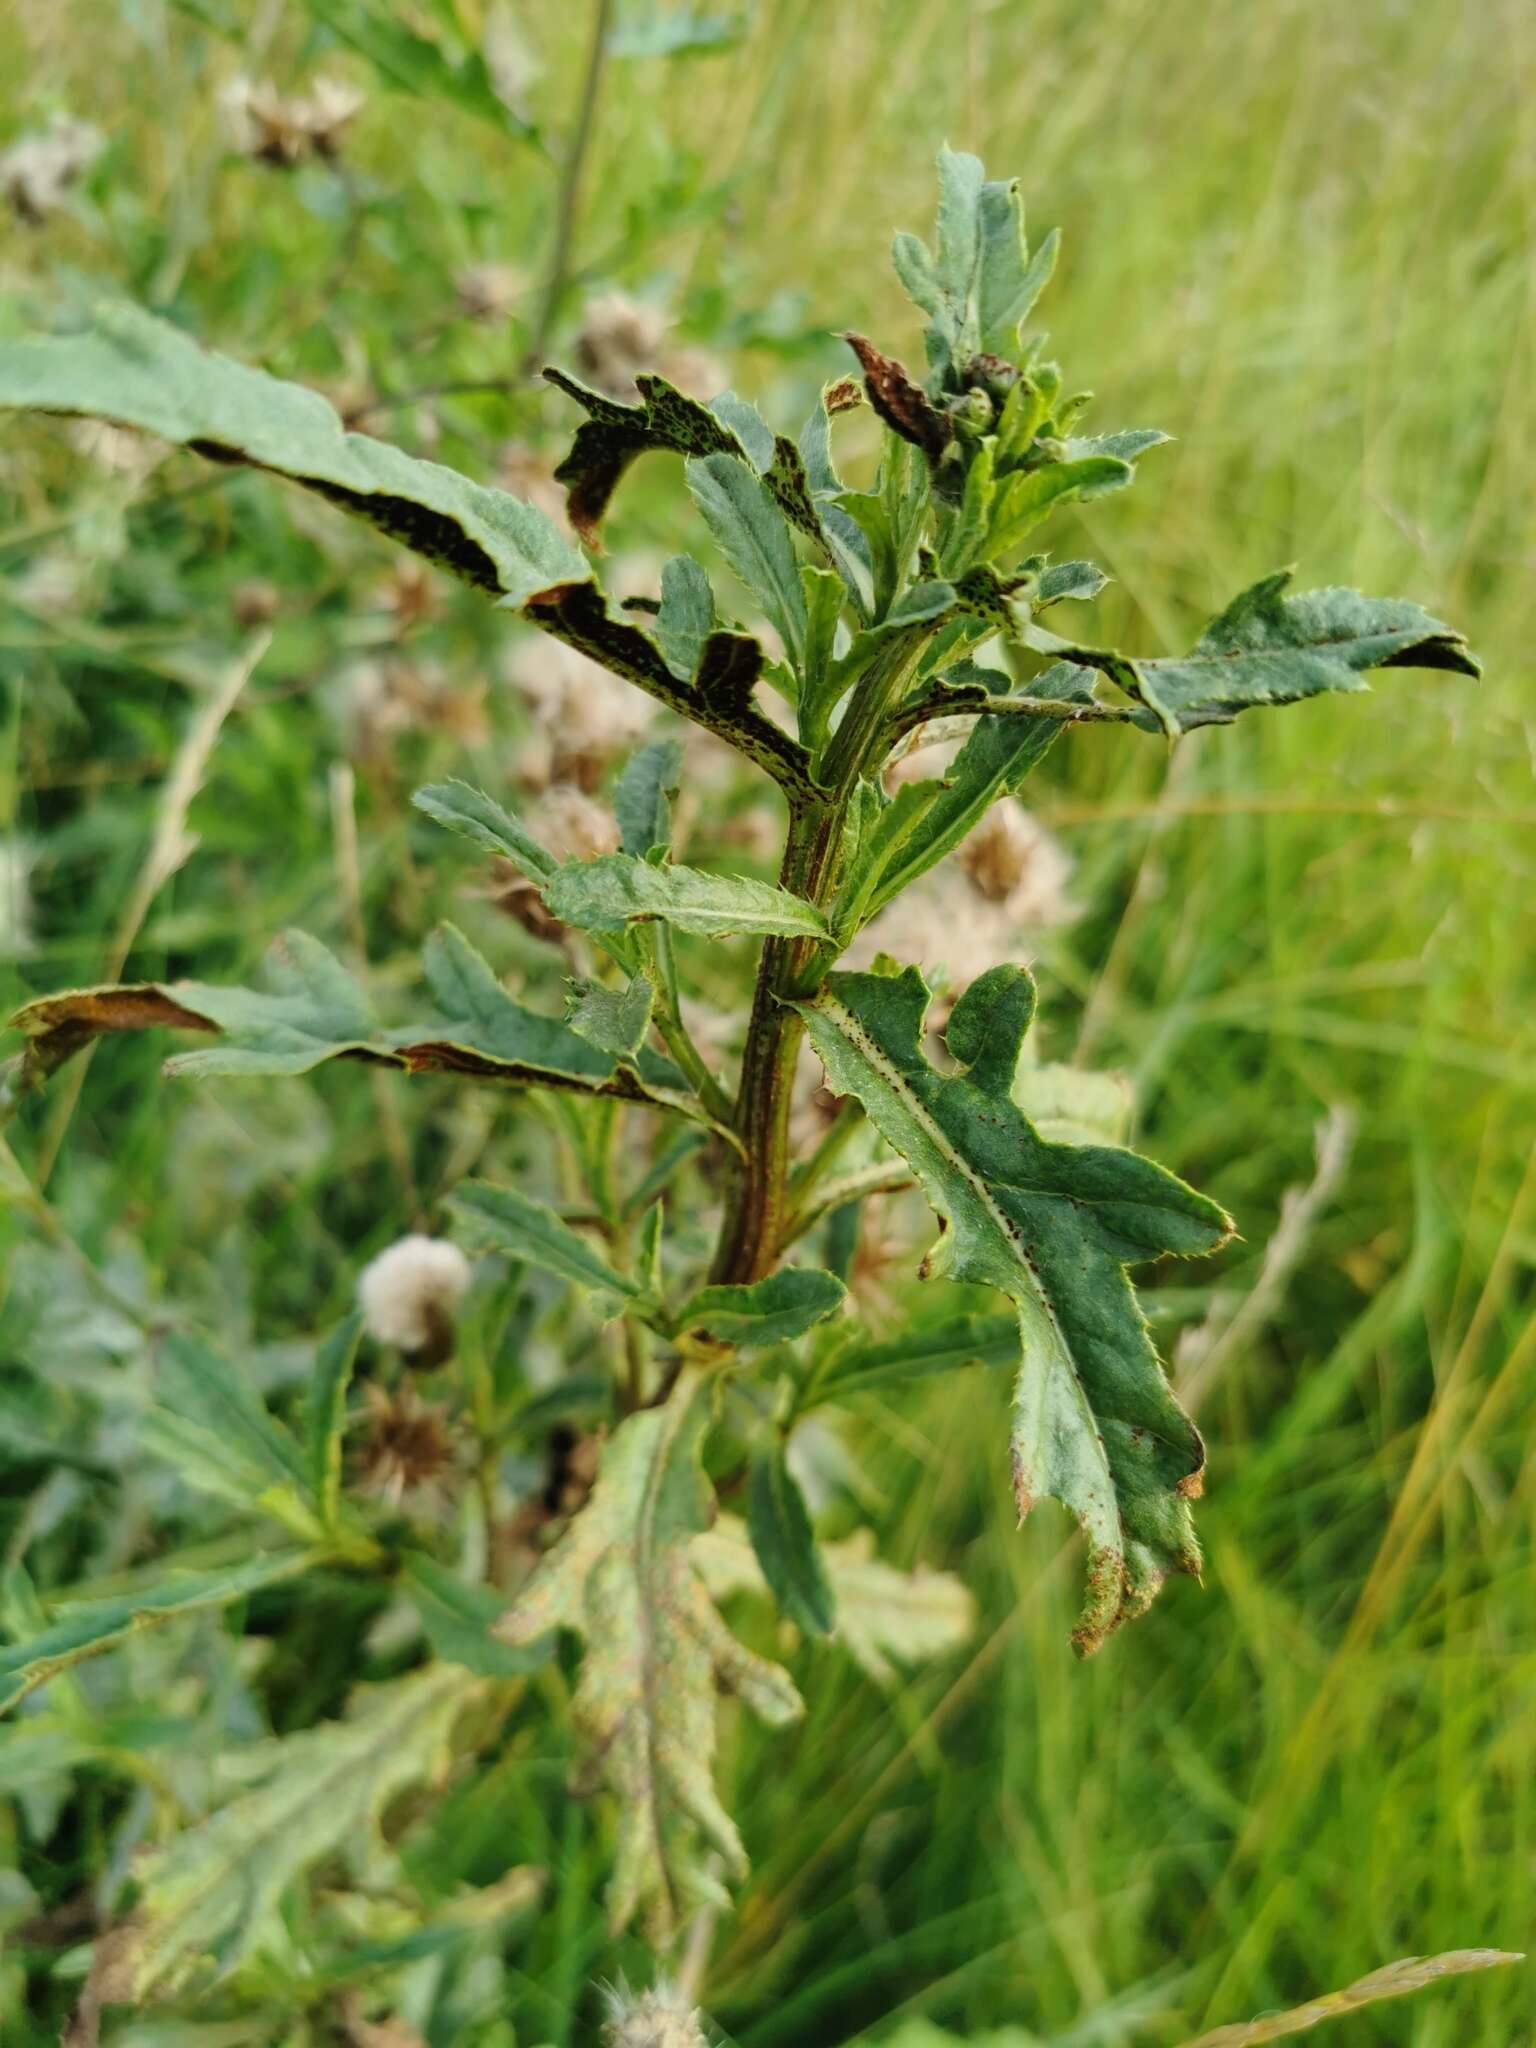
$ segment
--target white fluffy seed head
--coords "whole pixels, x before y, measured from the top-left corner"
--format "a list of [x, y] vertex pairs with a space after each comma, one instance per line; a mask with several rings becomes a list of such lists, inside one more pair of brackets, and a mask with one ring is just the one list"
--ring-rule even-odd
[[698, 2014], [678, 1990], [663, 1982], [647, 1992], [635, 1994], [622, 1984], [607, 1993], [608, 2017], [603, 2032], [604, 2048], [707, 2048]]
[[412, 1233], [386, 1248], [363, 1270], [358, 1283], [358, 1299], [369, 1333], [377, 1340], [412, 1354], [438, 1347], [469, 1284], [471, 1269], [464, 1252], [450, 1242]]

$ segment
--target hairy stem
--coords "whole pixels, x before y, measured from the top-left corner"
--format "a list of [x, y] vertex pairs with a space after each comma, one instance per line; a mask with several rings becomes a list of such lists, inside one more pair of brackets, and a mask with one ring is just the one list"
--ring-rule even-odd
[[[804, 1025], [785, 1000], [811, 992], [836, 955], [813, 940], [775, 938], [765, 941], [759, 965], [734, 1119], [744, 1156], [733, 1172], [712, 1272], [716, 1282], [751, 1283], [771, 1271], [783, 1247], [788, 1217], [789, 1119], [793, 1081]], [[836, 886], [849, 803], [871, 756], [880, 748], [886, 719], [934, 629], [917, 626], [893, 633], [859, 681], [825, 756], [819, 792], [809, 800], [791, 800], [790, 822], [779, 879], [781, 887], [822, 908], [830, 901]]]

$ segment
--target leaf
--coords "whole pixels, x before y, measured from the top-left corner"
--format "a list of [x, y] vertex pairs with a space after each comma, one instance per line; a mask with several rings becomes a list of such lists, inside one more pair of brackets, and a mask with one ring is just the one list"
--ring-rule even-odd
[[[1059, 736], [1063, 722], [1050, 717], [983, 717], [977, 723], [936, 790], [933, 785], [909, 784], [899, 793], [932, 789], [932, 800], [923, 805], [916, 794], [906, 799], [910, 808], [905, 818], [893, 820], [882, 867], [867, 878], [866, 921], [963, 841], [999, 797], [1016, 792]], [[1034, 687], [1041, 695], [1061, 695], [1042, 678]], [[894, 829], [898, 823], [910, 827], [899, 834]]]
[[664, 1406], [631, 1415], [611, 1436], [592, 1496], [535, 1571], [497, 1630], [504, 1641], [525, 1645], [562, 1626], [577, 1630], [587, 1645], [574, 1703], [576, 1722], [618, 1804], [615, 1865], [608, 1897], [610, 1926], [617, 1934], [642, 1910], [652, 1942], [664, 1942], [695, 1905], [722, 1898], [705, 1856], [713, 1848], [737, 1879], [746, 1872], [743, 1845], [710, 1780], [715, 1744], [715, 1687], [728, 1687], [772, 1725], [790, 1722], [804, 1710], [786, 1673], [743, 1649], [720, 1620], [690, 1558], [690, 1542], [707, 1524], [710, 1503], [700, 1455], [709, 1420], [709, 1388], [685, 1374]]
[[441, 1771], [458, 1714], [482, 1691], [482, 1683], [453, 1665], [434, 1664], [410, 1676], [361, 1691], [348, 1716], [264, 1745], [265, 1781], [145, 1856], [134, 1868], [140, 1896], [131, 1917], [98, 1942], [91, 1988], [99, 2004], [139, 2003], [152, 1993], [174, 1991], [210, 1962], [221, 1976], [280, 1936], [280, 1913], [287, 1890], [320, 1860], [349, 1845], [378, 1850], [377, 1821], [393, 1797]]
[[847, 1291], [834, 1274], [812, 1268], [785, 1268], [756, 1283], [711, 1285], [694, 1293], [677, 1318], [677, 1330], [701, 1330], [717, 1343], [746, 1347], [763, 1347], [794, 1340], [816, 1324], [841, 1310]]
[[655, 741], [637, 750], [627, 762], [614, 791], [613, 804], [624, 854], [641, 858], [669, 846], [671, 834], [670, 807], [679, 790], [682, 764], [682, 746], [675, 740]]
[[1360, 691], [1360, 673], [1376, 668], [1411, 667], [1442, 670], [1477, 677], [1482, 672], [1461, 635], [1409, 601], [1369, 598], [1351, 589], [1327, 588], [1286, 598], [1290, 570], [1261, 579], [1238, 596], [1206, 629], [1190, 656], [1135, 662], [1143, 696], [1172, 730], [1187, 730], [1192, 718], [1213, 709], [1232, 714], [1255, 705], [1291, 703], [1320, 693]]
[[805, 1405], [838, 1400], [976, 1364], [1017, 1368], [1020, 1358], [1020, 1332], [1017, 1314], [1004, 1313], [989, 1315], [964, 1315], [905, 1331], [893, 1339], [853, 1344], [833, 1354], [811, 1383]]
[[188, 1075], [301, 1075], [337, 1055], [380, 1057], [383, 1050], [372, 1043], [379, 1035], [366, 994], [358, 983], [324, 946], [304, 932], [290, 929], [270, 950], [266, 962], [267, 992], [189, 982], [174, 985], [175, 1000], [224, 1035], [225, 1043], [207, 1050], [181, 1054], [167, 1062], [167, 1071]]
[[660, 606], [656, 618], [656, 641], [671, 671], [681, 680], [691, 682], [698, 670], [707, 641], [719, 626], [713, 596], [706, 572], [700, 564], [687, 555], [670, 558], [662, 570]]
[[577, 430], [570, 451], [553, 474], [567, 489], [567, 507], [571, 522], [582, 538], [594, 543], [601, 519], [624, 472], [643, 453], [656, 449], [695, 458], [717, 454], [745, 458], [745, 451], [738, 436], [725, 421], [656, 374], [641, 374], [634, 380], [641, 399], [636, 406], [619, 403], [559, 369], [545, 367], [544, 377], [583, 407], [589, 416]]
[[[975, 1631], [975, 1604], [965, 1584], [949, 1573], [920, 1566], [906, 1572], [874, 1556], [872, 1532], [864, 1528], [846, 1540], [822, 1545], [820, 1553], [836, 1605], [836, 1641], [874, 1683], [892, 1690], [899, 1681], [895, 1664], [913, 1665], [942, 1656], [960, 1647]], [[694, 1539], [693, 1554], [698, 1568], [717, 1601], [739, 1590], [772, 1597], [745, 1526], [733, 1516], [721, 1516], [713, 1529]]]
[[1150, 449], [1169, 442], [1172, 438], [1163, 430], [1147, 428], [1116, 431], [1107, 435], [1086, 437], [1068, 436], [1061, 443], [1067, 462], [1103, 457], [1114, 457], [1132, 463]]
[[733, 391], [725, 391], [709, 402], [708, 409], [731, 430], [754, 469], [762, 475], [774, 461], [774, 434], [757, 407]]
[[862, 401], [859, 388], [852, 378], [840, 378], [824, 386], [799, 438], [798, 449], [809, 489], [818, 496], [839, 494], [843, 488], [835, 466], [831, 443], [831, 419], [838, 413], [857, 408]]
[[844, 585], [837, 576], [810, 566], [800, 570], [807, 611], [807, 638], [797, 711], [799, 735], [816, 762], [829, 737], [831, 713], [848, 685], [838, 673], [833, 661], [837, 630], [844, 606]]
[[898, 361], [883, 354], [864, 335], [849, 331], [842, 336], [856, 354], [865, 372], [865, 392], [873, 409], [894, 434], [918, 448], [934, 466], [942, 459], [950, 438], [950, 427], [925, 393]]
[[686, 685], [674, 675], [657, 643], [627, 620], [612, 617], [605, 599], [590, 583], [572, 584], [541, 594], [530, 608], [545, 631], [641, 687], [662, 703], [701, 724], [744, 752], [792, 794], [811, 794], [805, 749], [756, 707], [752, 693], [765, 661], [762, 646], [750, 636], [717, 630], [704, 641], [694, 678]]
[[992, 560], [1013, 553], [1053, 509], [1065, 504], [1098, 497], [1132, 482], [1135, 473], [1131, 463], [1111, 456], [1095, 456], [1080, 461], [1057, 463], [1007, 476], [999, 485], [986, 538], [986, 556]]
[[310, 13], [371, 63], [380, 76], [401, 91], [422, 98], [443, 100], [504, 131], [532, 140], [537, 132], [500, 97], [482, 53], [474, 49], [454, 58], [438, 43], [410, 28], [393, 5], [376, 0], [304, 0]]
[[308, 1508], [313, 1499], [311, 1468], [298, 1441], [270, 1415], [244, 1373], [203, 1338], [191, 1332], [169, 1332], [162, 1341], [155, 1382], [158, 1411], [152, 1411], [151, 1421], [173, 1423], [178, 1441], [202, 1444], [210, 1467], [223, 1476], [225, 1496], [243, 1505], [260, 1504], [312, 1537], [319, 1533]]
[[98, 417], [164, 437], [217, 461], [252, 464], [310, 489], [514, 609], [553, 586], [590, 582], [591, 571], [582, 555], [533, 506], [362, 434], [346, 432], [335, 411], [319, 394], [206, 351], [178, 329], [131, 306], [100, 307], [91, 331], [63, 338], [0, 345], [0, 406]]
[[1523, 1955], [1484, 1949], [1449, 1951], [1432, 1957], [1409, 1957], [1384, 1966], [1342, 1990], [1321, 1996], [1287, 2012], [1268, 2015], [1249, 2023], [1220, 2027], [1187, 2044], [1185, 2048], [1250, 2048], [1304, 2032], [1328, 2020], [1378, 2002], [1415, 1993], [1446, 1978], [1524, 1961]]
[[625, 1065], [635, 1061], [649, 1032], [655, 990], [644, 975], [634, 977], [621, 989], [610, 989], [594, 981], [580, 980], [571, 984], [568, 1022], [577, 1035]]
[[457, 1073], [518, 1086], [549, 1086], [646, 1102], [707, 1121], [680, 1071], [661, 1055], [642, 1047], [631, 1065], [623, 1065], [555, 1019], [536, 1014], [515, 1001], [463, 935], [446, 923], [430, 936], [422, 957], [429, 986], [444, 1015], [440, 1024], [417, 1024], [384, 1032], [373, 1019], [362, 990], [325, 949], [302, 933], [287, 933], [268, 957], [269, 990], [219, 989], [194, 982], [66, 992], [28, 1004], [10, 1020], [29, 1039], [22, 1085], [33, 1085], [102, 1033], [168, 1027], [226, 1033], [226, 1043], [212, 1050], [178, 1055], [166, 1063], [167, 1074], [300, 1075], [333, 1058], [360, 1059], [402, 1067], [409, 1073]]
[[709, 874], [683, 866], [655, 866], [626, 854], [613, 854], [559, 868], [543, 892], [549, 911], [564, 922], [595, 933], [618, 931], [635, 920], [658, 919], [677, 929], [704, 937], [780, 935], [825, 939], [830, 935], [823, 919], [812, 905], [773, 885], [746, 878]]
[[1144, 1611], [1169, 1572], [1200, 1568], [1188, 1504], [1198, 1493], [1205, 1456], [1199, 1435], [1169, 1390], [1124, 1268], [1167, 1252], [1214, 1251], [1231, 1232], [1225, 1213], [1160, 1167], [1115, 1147], [1057, 1145], [1042, 1139], [1011, 1099], [1019, 1058], [1034, 1008], [1034, 984], [1026, 970], [1002, 965], [979, 976], [957, 1003], [946, 1031], [947, 1049], [961, 1072], [941, 1076], [921, 1048], [929, 991], [915, 968], [896, 976], [833, 973], [813, 999], [797, 1005], [834, 1089], [857, 1096], [884, 1139], [911, 1165], [941, 1220], [941, 1243], [924, 1268], [997, 1287], [1019, 1311], [1022, 1355], [1012, 1442], [1016, 1501], [1023, 1516], [1041, 1494], [1062, 1501], [1081, 1521], [1089, 1542], [1088, 1589], [1073, 1643], [1090, 1654], [1116, 1626]]
[[346, 1421], [346, 1404], [363, 1326], [361, 1313], [352, 1313], [325, 1340], [319, 1348], [307, 1390], [305, 1410], [305, 1452], [310, 1487], [319, 1506], [322, 1523], [328, 1530], [335, 1525], [340, 1507], [342, 1471], [342, 1445]]
[[71, 1602], [62, 1606], [52, 1621], [28, 1639], [0, 1647], [0, 1712], [5, 1712], [38, 1687], [82, 1661], [112, 1649], [141, 1631], [169, 1623], [186, 1614], [224, 1607], [252, 1593], [299, 1576], [323, 1560], [324, 1552], [308, 1549], [263, 1553], [233, 1566], [207, 1571], [174, 1571], [142, 1591], [105, 1600]]
[[643, 1047], [628, 1066], [561, 1023], [527, 1009], [508, 994], [482, 957], [454, 927], [445, 923], [430, 936], [423, 957], [430, 987], [447, 1020], [443, 1035], [428, 1040], [421, 1027], [412, 1027], [397, 1050], [411, 1072], [455, 1071], [521, 1083], [567, 1087], [650, 1102], [696, 1115], [683, 1075], [669, 1061]]
[[419, 789], [412, 796], [413, 805], [440, 825], [480, 846], [483, 850], [507, 858], [533, 879], [543, 881], [559, 863], [531, 837], [521, 823], [485, 792], [458, 780]]
[[789, 528], [774, 498], [745, 461], [731, 454], [717, 454], [689, 461], [686, 472], [689, 490], [717, 545], [744, 586], [758, 598], [796, 668], [803, 665], [807, 624], [799, 568]]
[[471, 1249], [479, 1252], [493, 1250], [527, 1262], [607, 1298], [614, 1305], [641, 1297], [642, 1288], [612, 1267], [589, 1242], [548, 1207], [511, 1188], [474, 1180], [461, 1183], [449, 1198], [449, 1207], [461, 1222]]
[[727, 15], [707, 15], [686, 5], [662, 10], [653, 7], [636, 12], [613, 30], [608, 43], [609, 56], [618, 59], [666, 58], [714, 54], [737, 43], [745, 32], [747, 17], [742, 11]]
[[934, 269], [953, 348], [977, 346], [972, 312], [980, 262], [982, 201], [985, 174], [981, 162], [971, 154], [953, 151], [945, 144], [938, 155], [939, 198]]
[[748, 1479], [748, 1525], [754, 1550], [768, 1585], [783, 1615], [807, 1634], [825, 1636], [833, 1630], [837, 1606], [818, 1548], [803, 1495], [787, 1464], [783, 1447], [777, 1443], [753, 1456]]
[[1109, 579], [1097, 566], [1087, 561], [1074, 560], [1044, 568], [1039, 574], [1030, 602], [1034, 608], [1040, 609], [1065, 599], [1091, 600], [1099, 595]]
[[929, 363], [942, 374], [963, 369], [978, 351], [1010, 358], [1017, 348], [1020, 328], [1054, 271], [1059, 237], [1053, 229], [1031, 257], [1017, 181], [987, 181], [978, 158], [943, 147], [938, 155], [939, 199], [936, 253], [931, 253], [918, 237], [904, 232], [896, 236], [892, 253], [898, 277], [911, 300], [931, 318], [925, 339]]
[[502, 1679], [523, 1675], [547, 1662], [550, 1644], [520, 1649], [497, 1640], [491, 1630], [505, 1607], [504, 1597], [490, 1585], [472, 1583], [421, 1552], [406, 1552], [402, 1560], [402, 1587], [420, 1619], [427, 1639], [435, 1655], [485, 1678]]

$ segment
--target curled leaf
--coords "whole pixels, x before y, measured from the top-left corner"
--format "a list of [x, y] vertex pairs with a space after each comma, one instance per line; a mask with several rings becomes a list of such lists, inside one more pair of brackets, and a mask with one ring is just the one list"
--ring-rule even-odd
[[593, 1493], [497, 1627], [503, 1641], [527, 1645], [557, 1626], [574, 1629], [587, 1644], [575, 1700], [576, 1721], [618, 1803], [616, 1860], [608, 1898], [610, 1925], [618, 1933], [641, 1911], [652, 1942], [665, 1942], [691, 1907], [724, 1898], [704, 1855], [712, 1847], [738, 1879], [747, 1867], [742, 1843], [712, 1784], [717, 1686], [730, 1689], [772, 1725], [794, 1720], [804, 1709], [787, 1673], [744, 1649], [717, 1614], [689, 1553], [691, 1541], [708, 1524], [710, 1500], [700, 1454], [710, 1418], [708, 1388], [685, 1376], [664, 1406], [629, 1416], [609, 1441]]

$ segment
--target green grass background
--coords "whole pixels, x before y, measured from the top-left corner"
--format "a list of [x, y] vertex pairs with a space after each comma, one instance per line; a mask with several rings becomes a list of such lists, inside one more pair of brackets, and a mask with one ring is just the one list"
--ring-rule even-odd
[[[665, 291], [687, 337], [734, 359], [739, 383], [791, 419], [840, 354], [828, 331], [856, 324], [915, 354], [916, 333], [884, 258], [891, 228], [929, 220], [932, 152], [944, 137], [1021, 176], [1036, 225], [1061, 224], [1065, 253], [1044, 313], [1070, 378], [1097, 388], [1103, 425], [1161, 423], [1178, 438], [1073, 535], [1118, 578], [1099, 615], [1134, 648], [1172, 646], [1239, 585], [1273, 567], [1417, 598], [1467, 631], [1487, 663], [1482, 684], [1417, 674], [1162, 750], [1090, 727], [1056, 750], [1038, 799], [1078, 858], [1087, 918], [1046, 956], [1047, 1044], [1135, 1077], [1146, 1148], [1224, 1200], [1245, 1233], [1219, 1281], [1251, 1286], [1289, 1188], [1310, 1178], [1313, 1129], [1332, 1104], [1358, 1116], [1354, 1154], [1271, 1318], [1205, 1392], [1208, 1571], [1084, 1668], [1066, 1650], [1078, 1561], [1045, 1514], [1017, 1533], [1007, 1503], [1005, 1388], [976, 1378], [866, 1405], [849, 1433], [887, 1553], [960, 1569], [983, 1603], [972, 1652], [882, 1701], [867, 1684], [799, 1659], [813, 1711], [791, 1743], [738, 1743], [738, 1798], [754, 1874], [706, 1981], [710, 2012], [749, 2048], [845, 2041], [903, 2012], [1060, 2043], [1163, 2041], [1331, 1986], [1408, 1951], [1529, 1943], [1536, 1886], [1536, 1451], [1533, 1447], [1536, 741], [1531, 659], [1536, 18], [1515, 0], [1159, 0], [762, 2], [733, 50], [611, 74], [578, 234], [583, 283]], [[149, 914], [134, 970], [248, 973], [269, 933], [294, 920], [345, 944], [327, 773], [341, 746], [325, 692], [343, 652], [389, 635], [377, 597], [388, 549], [249, 478], [166, 500], [205, 477], [176, 460], [135, 507], [54, 429], [7, 430], [0, 448], [0, 821], [36, 847], [39, 947], [11, 978], [23, 992], [98, 976], [142, 862], [166, 765], [200, 689], [236, 642], [229, 595], [244, 575], [268, 575], [285, 595], [275, 648], [227, 726], [191, 820], [201, 847]], [[233, 68], [297, 78], [319, 54], [299, 5], [210, 6], [245, 46], [154, 0], [79, 0], [0, 23], [0, 117], [56, 102], [104, 127], [109, 148], [76, 212], [0, 248], [12, 323], [110, 287], [174, 310], [207, 337], [293, 375], [387, 391], [511, 368], [519, 337], [450, 322], [453, 272], [477, 257], [539, 270], [554, 182], [537, 153], [447, 108], [375, 89], [347, 153], [350, 175], [273, 173], [227, 154], [216, 92]], [[350, 1074], [299, 1091], [162, 1087], [154, 1047], [122, 1044], [96, 1059], [48, 1186], [54, 1226], [132, 1290], [193, 1305], [266, 1342], [314, 1328], [408, 1215], [368, 1086]], [[400, 808], [411, 782], [448, 769], [493, 781], [517, 745], [491, 685], [492, 739], [478, 751], [429, 732], [358, 781], [363, 905], [375, 971], [385, 982], [454, 884]], [[596, 1919], [601, 1850], [584, 1816], [551, 1846], [555, 1891], [528, 1953], [519, 2040], [560, 2039], [581, 1986], [612, 1963]], [[1536, 1978], [1517, 1969], [1344, 2022], [1340, 2040], [1497, 2048], [1532, 2037]], [[481, 474], [499, 438], [555, 429], [558, 410], [526, 392], [444, 406], [444, 453]], [[584, 10], [525, 7], [525, 29], [548, 63], [533, 100], [557, 127], [575, 89]], [[401, 1112], [424, 1186], [438, 1186], [485, 1113], [443, 1094]], [[494, 624], [455, 598], [414, 643], [472, 682], [492, 676]], [[27, 601], [27, 565], [61, 547], [82, 576], [76, 611], [51, 623]], [[38, 1219], [19, 1199], [3, 1216], [24, 1338]], [[669, 531], [674, 487], [658, 476], [620, 537]], [[103, 1570], [132, 1552], [132, 1531], [93, 1536], [75, 1561]], [[31, 1168], [58, 1136], [43, 1104], [15, 1142]], [[506, 1812], [465, 1812], [488, 1855]]]

